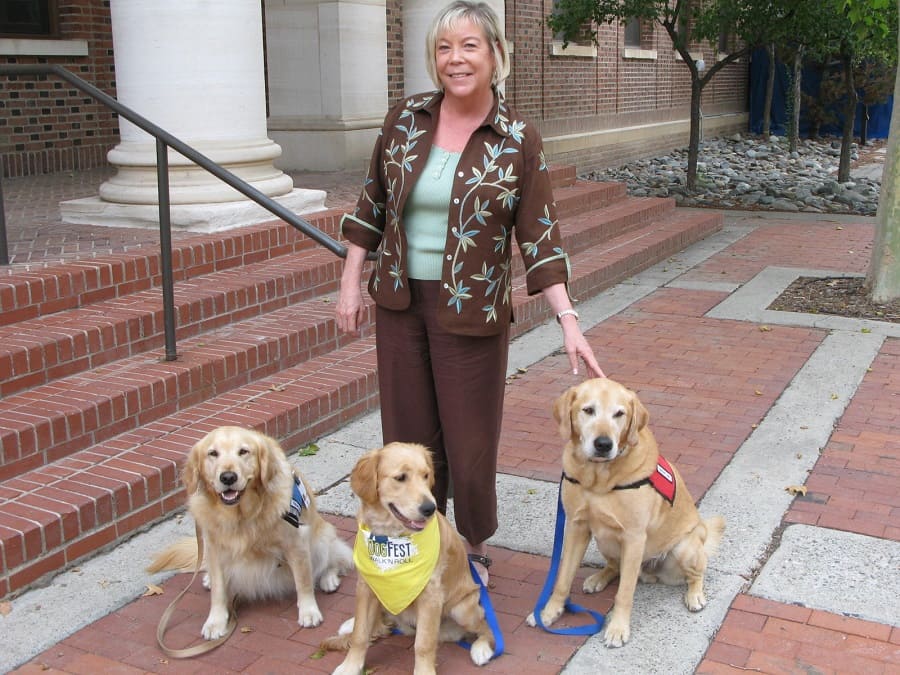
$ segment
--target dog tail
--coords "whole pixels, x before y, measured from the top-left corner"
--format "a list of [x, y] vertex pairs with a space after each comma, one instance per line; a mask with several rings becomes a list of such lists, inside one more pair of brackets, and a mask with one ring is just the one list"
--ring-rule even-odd
[[704, 539], [704, 550], [709, 558], [714, 555], [720, 543], [724, 533], [726, 522], [722, 516], [717, 515], [704, 520], [703, 524], [706, 531], [706, 535]]
[[197, 541], [195, 537], [187, 537], [179, 540], [156, 555], [146, 571], [152, 573], [168, 570], [180, 572], [191, 572], [195, 570], [197, 564], [198, 552]]

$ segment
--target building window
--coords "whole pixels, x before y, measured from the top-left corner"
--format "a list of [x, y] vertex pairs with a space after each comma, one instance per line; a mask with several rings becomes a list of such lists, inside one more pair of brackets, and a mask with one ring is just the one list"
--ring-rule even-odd
[[641, 22], [639, 18], [635, 17], [630, 17], [625, 24], [624, 33], [624, 43], [626, 47], [632, 47], [641, 48]]
[[9, 37], [55, 37], [57, 33], [57, 0], [3, 0], [0, 4], [0, 36]]
[[[597, 48], [591, 36], [591, 24], [587, 23], [581, 27], [580, 35], [576, 36], [564, 46], [564, 40], [561, 32], [555, 34], [550, 46], [550, 54], [553, 56], [570, 56], [596, 58], [597, 54]], [[557, 11], [558, 0], [554, 0], [554, 12]]]

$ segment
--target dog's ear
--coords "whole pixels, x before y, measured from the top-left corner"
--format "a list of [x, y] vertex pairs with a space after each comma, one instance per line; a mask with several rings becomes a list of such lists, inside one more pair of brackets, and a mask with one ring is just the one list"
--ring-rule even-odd
[[378, 498], [377, 473], [379, 458], [379, 450], [373, 450], [360, 457], [351, 473], [350, 487], [363, 503], [371, 504], [377, 502]]
[[279, 465], [279, 455], [284, 456], [284, 451], [278, 442], [273, 438], [261, 433], [257, 433], [254, 440], [257, 446], [257, 461], [259, 473], [259, 479], [257, 483], [259, 491], [266, 491], [272, 486], [278, 473]]
[[208, 444], [208, 435], [196, 443], [187, 454], [181, 477], [188, 495], [192, 495], [199, 489], [205, 489], [205, 481], [202, 480], [201, 473], [201, 467], [206, 451]]
[[629, 422], [624, 435], [628, 446], [633, 446], [637, 444], [639, 439], [639, 432], [649, 423], [649, 413], [635, 394], [632, 391], [629, 402]]
[[433, 454], [430, 449], [423, 447], [423, 449], [429, 474], [428, 485], [429, 489], [433, 489], [435, 482], [435, 471], [434, 467]]
[[566, 440], [571, 440], [573, 426], [571, 417], [572, 413], [571, 409], [576, 395], [576, 387], [571, 387], [556, 399], [553, 408], [553, 416], [558, 425], [558, 430], [561, 437]]

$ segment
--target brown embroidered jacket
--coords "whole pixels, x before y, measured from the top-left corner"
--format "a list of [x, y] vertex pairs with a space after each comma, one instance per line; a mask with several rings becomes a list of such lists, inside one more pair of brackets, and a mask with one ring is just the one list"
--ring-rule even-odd
[[[569, 260], [562, 247], [551, 183], [543, 153], [542, 140], [536, 128], [516, 113], [496, 93], [494, 108], [470, 138], [459, 159], [453, 183], [441, 281], [440, 322], [450, 332], [469, 335], [492, 335], [512, 320], [511, 240], [513, 232], [525, 264], [527, 292], [531, 295], [552, 284], [569, 281]], [[410, 298], [407, 271], [407, 248], [403, 220], [405, 202], [428, 159], [440, 109], [441, 91], [410, 96], [388, 112], [373, 153], [361, 196], [354, 211], [342, 219], [342, 233], [348, 240], [372, 252], [380, 248], [368, 290], [378, 305], [399, 311], [408, 307]]]

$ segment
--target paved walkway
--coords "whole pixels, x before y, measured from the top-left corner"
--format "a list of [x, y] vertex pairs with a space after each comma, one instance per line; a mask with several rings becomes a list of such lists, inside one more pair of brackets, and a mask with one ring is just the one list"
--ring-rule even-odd
[[[536, 329], [513, 343], [500, 463], [501, 528], [491, 540], [493, 599], [507, 642], [507, 653], [480, 670], [472, 666], [465, 651], [449, 644], [441, 648], [439, 668], [446, 673], [883, 673], [900, 673], [900, 376], [900, 324], [768, 311], [766, 307], [798, 274], [864, 274], [874, 232], [873, 219], [729, 213], [722, 232], [579, 306], [584, 329], [608, 374], [639, 391], [664, 454], [678, 465], [703, 514], [722, 513], [728, 521], [726, 536], [706, 579], [709, 605], [697, 615], [685, 611], [677, 588], [640, 584], [635, 600], [631, 643], [608, 651], [597, 638], [558, 637], [524, 625], [546, 575], [555, 515], [560, 446], [550, 415], [551, 401], [577, 378], [567, 373], [555, 323]], [[0, 671], [22, 665], [16, 672], [123, 673], [331, 672], [341, 657], [317, 654], [317, 642], [352, 612], [353, 577], [334, 595], [320, 597], [326, 621], [320, 629], [298, 629], [291, 600], [240, 608], [239, 629], [226, 645], [202, 658], [179, 662], [166, 659], [155, 644], [155, 626], [163, 610], [190, 577], [150, 577], [141, 570], [153, 552], [192, 527], [186, 518], [175, 518], [60, 576], [48, 586], [15, 598], [0, 617]], [[372, 414], [319, 441], [319, 454], [293, 460], [323, 493], [319, 503], [348, 539], [353, 535], [355, 503], [345, 479], [360, 452], [380, 444], [377, 417]], [[412, 640], [394, 636], [373, 646], [366, 663], [380, 674], [412, 672]], [[196, 638], [208, 607], [208, 597], [195, 585], [180, 604], [169, 638], [174, 645]], [[580, 581], [600, 559], [592, 548], [573, 590], [573, 600], [607, 613], [612, 603], [612, 588], [592, 597], [580, 593]], [[161, 584], [164, 595], [140, 597], [149, 582]], [[786, 489], [805, 485], [807, 494], [795, 497]]]

